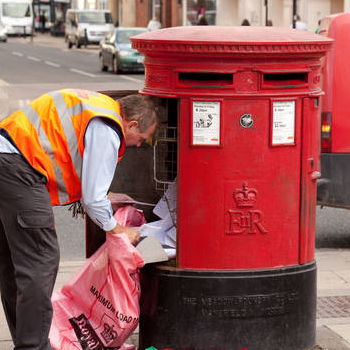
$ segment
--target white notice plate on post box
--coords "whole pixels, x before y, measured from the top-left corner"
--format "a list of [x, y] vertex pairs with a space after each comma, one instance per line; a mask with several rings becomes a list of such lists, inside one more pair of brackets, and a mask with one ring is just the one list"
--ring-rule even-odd
[[272, 145], [291, 145], [295, 144], [295, 101], [273, 101], [272, 112]]
[[192, 110], [192, 145], [220, 145], [220, 102], [197, 101], [193, 101]]

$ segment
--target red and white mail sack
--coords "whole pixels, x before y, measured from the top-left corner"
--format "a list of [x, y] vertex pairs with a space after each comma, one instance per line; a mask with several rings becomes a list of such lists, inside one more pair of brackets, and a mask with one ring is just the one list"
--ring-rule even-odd
[[126, 234], [107, 234], [107, 240], [66, 283], [61, 290], [54, 293], [52, 299], [54, 313], [49, 338], [54, 350], [102, 350], [121, 347], [126, 350], [129, 346], [123, 346], [125, 341], [137, 327], [139, 320], [139, 303], [140, 293], [139, 270], [144, 264], [142, 257], [136, 249], [130, 242]]
[[137, 227], [141, 226], [146, 223], [146, 219], [145, 218], [142, 210], [138, 210], [138, 209], [131, 205], [125, 205], [117, 210], [114, 214], [114, 217], [118, 223], [118, 224], [122, 226]]

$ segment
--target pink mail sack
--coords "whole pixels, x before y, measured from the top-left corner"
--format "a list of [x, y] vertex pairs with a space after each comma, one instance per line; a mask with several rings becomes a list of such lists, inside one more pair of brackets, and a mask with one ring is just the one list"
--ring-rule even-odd
[[146, 221], [143, 212], [140, 210], [131, 205], [125, 205], [117, 210], [114, 215], [114, 217], [120, 226], [126, 226], [137, 227], [141, 226], [146, 223]]
[[131, 243], [125, 234], [107, 234], [107, 240], [68, 281], [61, 290], [54, 293], [52, 299], [54, 312], [49, 338], [54, 350], [102, 350], [121, 347], [138, 325], [139, 317], [139, 301], [140, 295], [139, 270], [144, 264], [142, 257]]

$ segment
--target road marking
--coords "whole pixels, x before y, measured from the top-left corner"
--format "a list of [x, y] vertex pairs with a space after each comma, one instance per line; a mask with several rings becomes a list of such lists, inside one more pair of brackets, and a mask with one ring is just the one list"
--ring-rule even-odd
[[115, 76], [115, 75], [106, 73], [104, 74], [97, 74], [96, 77], [111, 78], [113, 78], [114, 80]]
[[69, 70], [72, 71], [72, 72], [88, 76], [94, 78], [96, 78], [96, 75], [86, 72], [76, 69], [72, 68]]
[[119, 75], [119, 77], [125, 79], [125, 80], [129, 80], [134, 82], [143, 83], [143, 81], [138, 79], [127, 76], [121, 75]]
[[1, 80], [0, 78], [0, 86], [9, 86], [10, 84], [4, 80]]
[[20, 108], [22, 108], [30, 104], [31, 100], [29, 99], [25, 99], [27, 100], [18, 100], [19, 109]]
[[23, 57], [23, 54], [19, 52], [12, 52], [12, 54], [16, 56]]
[[60, 65], [49, 61], [45, 61], [46, 64], [54, 67], [59, 68], [60, 66]]
[[28, 59], [38, 62], [41, 60], [37, 58], [32, 56], [27, 56]]

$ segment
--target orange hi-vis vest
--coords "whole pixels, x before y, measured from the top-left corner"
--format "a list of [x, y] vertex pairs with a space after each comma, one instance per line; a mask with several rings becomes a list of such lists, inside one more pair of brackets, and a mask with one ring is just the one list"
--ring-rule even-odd
[[125, 147], [125, 136], [120, 113], [120, 105], [110, 97], [99, 93], [83, 90], [66, 89], [48, 93], [41, 96], [25, 108], [15, 112], [0, 123], [0, 129], [4, 129], [22, 154], [33, 168], [47, 177], [47, 185], [51, 198], [51, 205], [62, 205], [71, 203], [81, 199], [81, 187], [82, 161], [84, 149], [84, 137], [86, 129], [91, 119], [95, 117], [105, 118], [107, 124], [123, 135], [118, 157], [122, 157]]

